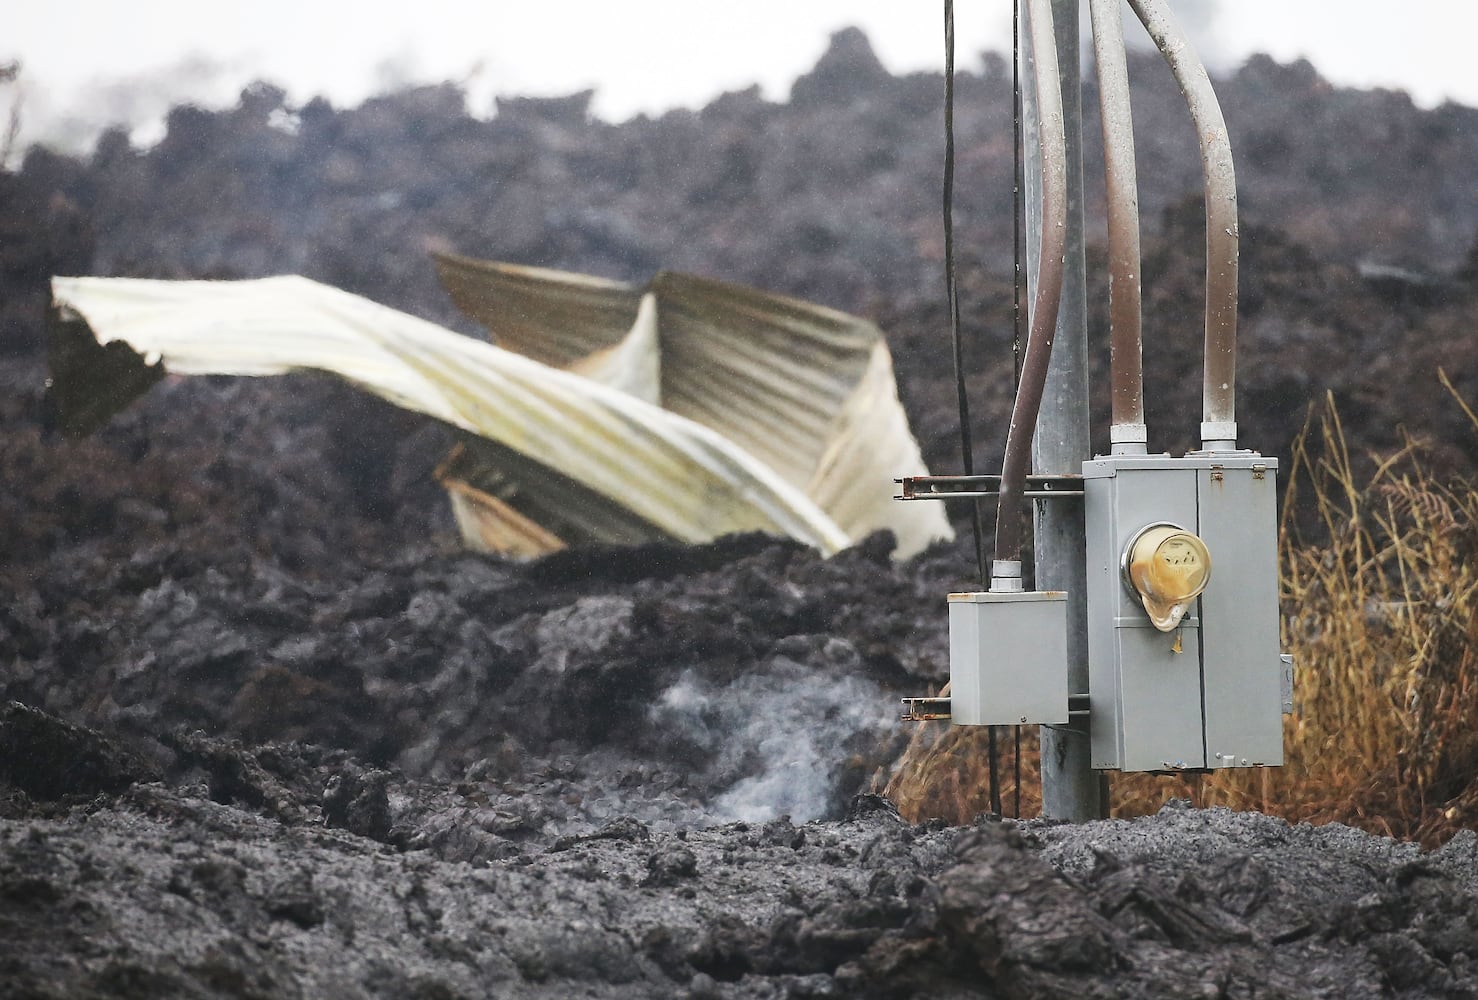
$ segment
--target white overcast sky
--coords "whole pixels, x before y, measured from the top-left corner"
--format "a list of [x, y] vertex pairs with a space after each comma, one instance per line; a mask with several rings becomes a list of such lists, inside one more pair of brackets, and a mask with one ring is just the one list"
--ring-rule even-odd
[[[942, 4], [936, 0], [493, 0], [417, 0], [407, 3], [270, 0], [230, 3], [195, 0], [8, 0], [0, 5], [0, 63], [20, 60], [23, 136], [75, 147], [90, 141], [102, 124], [119, 121], [138, 126], [140, 140], [152, 138], [148, 124], [172, 104], [188, 99], [214, 108], [232, 104], [244, 83], [261, 78], [280, 84], [299, 103], [319, 94], [344, 107], [402, 82], [464, 80], [473, 112], [487, 113], [493, 94], [564, 94], [596, 87], [595, 112], [613, 122], [678, 106], [699, 107], [721, 92], [759, 83], [770, 98], [784, 100], [793, 79], [816, 63], [831, 32], [848, 25], [863, 27], [884, 63], [893, 71], [936, 70], [941, 66]], [[1478, 106], [1478, 3], [1467, 0], [1181, 0], [1176, 5], [1213, 69], [1229, 69], [1257, 50], [1286, 61], [1304, 55], [1335, 84], [1406, 89], [1423, 106], [1453, 100]], [[1004, 0], [957, 0], [957, 58], [961, 68], [977, 69], [979, 52], [1009, 46], [1010, 4]], [[0, 88], [0, 102], [14, 99], [17, 87]]]

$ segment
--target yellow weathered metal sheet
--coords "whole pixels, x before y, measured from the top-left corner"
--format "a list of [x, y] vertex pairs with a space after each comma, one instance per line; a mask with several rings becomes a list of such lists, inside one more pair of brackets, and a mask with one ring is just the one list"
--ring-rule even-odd
[[[468, 544], [527, 555], [573, 541], [705, 540], [732, 531], [755, 530], [791, 535], [830, 553], [882, 527], [897, 534], [900, 559], [952, 534], [942, 505], [893, 503], [892, 479], [928, 473], [901, 406], [886, 341], [874, 324], [836, 310], [711, 279], [662, 272], [644, 289], [589, 276], [439, 254], [438, 270], [455, 303], [488, 328], [496, 345], [469, 338], [350, 294], [295, 276], [235, 282], [170, 282], [129, 279], [55, 278], [52, 286], [72, 364], [67, 378], [92, 384], [110, 378], [92, 358], [115, 358], [124, 343], [146, 364], [178, 374], [272, 375], [296, 369], [323, 370], [467, 432], [465, 453], [441, 471]], [[78, 322], [113, 353], [78, 349]], [[108, 404], [116, 407], [150, 382], [136, 378]]]
[[622, 283], [591, 276], [441, 253], [433, 255], [441, 282], [458, 308], [487, 329], [499, 346], [556, 367], [563, 367], [600, 349], [611, 347], [623, 339], [635, 320], [642, 295], [641, 290]]
[[160, 362], [172, 374], [270, 375], [307, 368], [338, 375], [385, 399], [494, 442], [527, 461], [555, 471], [681, 541], [703, 541], [731, 532], [753, 530], [792, 536], [830, 553], [848, 545], [848, 536], [800, 490], [717, 432], [621, 391], [304, 278], [292, 276], [229, 282], [86, 278], [54, 278], [53, 299], [62, 313], [85, 321], [101, 344], [122, 341], [150, 363]]
[[[504, 263], [438, 258], [443, 279], [461, 301], [475, 302], [497, 342], [536, 358], [567, 357], [574, 343], [561, 322], [578, 312], [584, 343], [613, 345], [564, 363], [570, 370], [586, 372], [610, 385], [647, 383], [625, 374], [640, 356], [633, 344], [650, 345], [647, 309], [655, 326], [655, 356], [641, 377], [656, 369], [660, 391], [643, 397], [722, 434], [811, 498], [854, 540], [880, 527], [893, 530], [899, 539], [897, 554], [903, 558], [952, 533], [942, 504], [897, 504], [891, 500], [893, 478], [928, 473], [898, 397], [891, 358], [880, 329], [864, 319], [814, 304], [716, 280], [669, 272], [658, 274], [647, 287], [639, 320], [620, 342], [616, 331], [598, 334], [588, 277], [540, 270], [534, 283], [525, 269]], [[607, 321], [618, 322], [623, 313], [607, 307]], [[552, 344], [553, 349], [540, 342], [539, 324]]]

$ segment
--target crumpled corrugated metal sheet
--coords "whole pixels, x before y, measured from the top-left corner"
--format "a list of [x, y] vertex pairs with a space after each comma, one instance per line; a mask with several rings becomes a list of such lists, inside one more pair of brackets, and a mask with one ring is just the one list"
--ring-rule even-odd
[[[634, 323], [642, 292], [622, 283], [596, 277], [527, 266], [482, 261], [454, 255], [437, 255], [439, 278], [460, 311], [491, 330], [496, 330], [498, 343], [502, 347], [552, 366], [563, 367], [596, 351], [617, 344]], [[486, 280], [490, 274], [496, 277], [495, 284]]]
[[[719, 432], [757, 457], [817, 503], [854, 539], [883, 527], [898, 535], [900, 558], [915, 553], [931, 541], [953, 536], [943, 509], [938, 504], [899, 504], [891, 500], [894, 477], [928, 474], [897, 395], [891, 357], [880, 329], [866, 320], [814, 304], [716, 280], [669, 272], [658, 274], [645, 289], [600, 283], [601, 299], [593, 302], [586, 277], [443, 254], [436, 257], [442, 280], [458, 306], [484, 325], [498, 344], [539, 359], [569, 358], [574, 349], [568, 326], [577, 327], [587, 345], [613, 345], [620, 331], [597, 332], [599, 322], [617, 322], [622, 315], [616, 304], [624, 287], [627, 305], [638, 300], [654, 308], [660, 391], [651, 401]], [[584, 359], [563, 361], [577, 371]]]
[[77, 278], [53, 279], [56, 305], [83, 318], [101, 343], [120, 341], [172, 374], [270, 375], [308, 368], [338, 375], [390, 401], [489, 440], [535, 464], [554, 469], [673, 538], [700, 542], [733, 531], [757, 530], [790, 535], [831, 553], [847, 545], [849, 539], [822, 510], [756, 459], [714, 431], [627, 394], [299, 276], [228, 282]]
[[[892, 503], [891, 478], [925, 471], [896, 396], [890, 359], [877, 328], [844, 314], [703, 279], [662, 274], [647, 291], [575, 275], [455, 258], [441, 262], [455, 300], [477, 318], [495, 318], [496, 347], [302, 277], [230, 282], [54, 278], [57, 342], [73, 344], [59, 382], [110, 377], [88, 368], [125, 345], [145, 364], [176, 374], [272, 375], [303, 368], [332, 373], [405, 408], [426, 414], [465, 432], [464, 447], [438, 469], [468, 543], [526, 556], [577, 541], [707, 540], [734, 531], [756, 530], [788, 535], [831, 553], [879, 526], [896, 530], [901, 557], [950, 532], [938, 505]], [[80, 328], [106, 349], [88, 353]]]

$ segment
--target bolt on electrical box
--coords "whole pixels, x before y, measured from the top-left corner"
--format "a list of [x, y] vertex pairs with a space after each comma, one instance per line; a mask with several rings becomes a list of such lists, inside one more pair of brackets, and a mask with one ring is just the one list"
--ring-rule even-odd
[[1066, 592], [955, 592], [948, 595], [951, 681], [950, 716], [954, 725], [1067, 724], [1068, 717]]
[[1246, 451], [1193, 453], [1177, 459], [1167, 455], [1115, 455], [1084, 462], [1092, 768], [1128, 771], [1154, 771], [1282, 764], [1285, 664], [1280, 651], [1277, 559], [1276, 460]]

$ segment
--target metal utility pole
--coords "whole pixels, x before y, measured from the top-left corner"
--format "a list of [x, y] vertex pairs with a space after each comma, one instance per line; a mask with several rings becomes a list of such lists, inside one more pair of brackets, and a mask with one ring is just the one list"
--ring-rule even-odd
[[[1079, 37], [1080, 0], [1052, 0], [1067, 152], [1067, 215], [1063, 286], [1051, 364], [1032, 449], [1034, 474], [1079, 474], [1090, 454], [1086, 336], [1086, 285], [1084, 255], [1081, 81]], [[1089, 691], [1086, 595], [1085, 532], [1081, 498], [1036, 502], [1034, 516], [1036, 589], [1067, 592], [1068, 691], [1074, 695]], [[1040, 727], [1043, 816], [1080, 823], [1101, 817], [1105, 809], [1101, 778], [1090, 766], [1090, 743], [1086, 723]], [[1039, 115], [1032, 87], [1022, 87], [1029, 285], [1036, 286], [1035, 257], [1041, 242], [1041, 162], [1036, 150]], [[1022, 79], [1032, 80], [1033, 51], [1029, 31], [1022, 31]]]
[[[1181, 456], [1148, 453], [1143, 403], [1137, 186], [1119, 0], [1090, 0], [1098, 62], [1109, 212], [1111, 393], [1110, 454], [1092, 456], [1088, 428], [1078, 0], [1018, 0], [1027, 22], [1018, 75], [1034, 84], [1020, 89], [1030, 329], [1000, 475], [905, 478], [901, 498], [998, 496], [997, 535], [989, 591], [949, 594], [951, 697], [906, 699], [913, 719], [948, 717], [960, 726], [1040, 724], [1043, 815], [1076, 823], [1102, 817], [1108, 796], [1100, 771], [1198, 773], [1210, 769], [1278, 766], [1283, 762], [1283, 711], [1291, 711], [1291, 667], [1278, 650], [1276, 459], [1237, 447], [1234, 396], [1237, 241], [1234, 177], [1225, 126], [1208, 81], [1163, 0], [1128, 0], [1183, 88], [1201, 139], [1208, 219], [1205, 395], [1200, 449]], [[1035, 500], [1035, 585], [1028, 590], [1022, 572], [1024, 509], [1027, 499]]]

